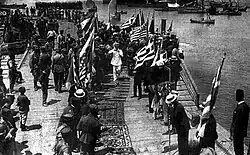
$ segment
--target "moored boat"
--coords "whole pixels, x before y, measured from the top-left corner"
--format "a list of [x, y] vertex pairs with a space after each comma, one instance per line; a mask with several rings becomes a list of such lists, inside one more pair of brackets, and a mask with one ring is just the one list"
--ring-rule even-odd
[[179, 8], [178, 11], [179, 14], [190, 13], [203, 13], [201, 14], [208, 12], [204, 9], [200, 8], [191, 8], [193, 9], [185, 8]]
[[239, 11], [219, 11], [221, 12], [217, 12], [210, 15], [223, 15], [236, 16], [240, 16], [243, 14]]
[[215, 19], [204, 19], [198, 20], [194, 19], [190, 19], [191, 24], [192, 23], [196, 23], [207, 24], [215, 24]]
[[155, 11], [178, 11], [178, 10], [180, 6], [178, 3], [173, 3], [175, 4], [168, 3], [166, 7], [164, 8], [156, 8]]

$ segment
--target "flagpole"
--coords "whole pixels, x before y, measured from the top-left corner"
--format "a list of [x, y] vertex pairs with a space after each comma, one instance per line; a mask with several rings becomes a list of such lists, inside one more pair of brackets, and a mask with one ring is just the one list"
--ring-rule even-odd
[[212, 85], [211, 91], [211, 95], [210, 108], [210, 112], [212, 110], [214, 105], [215, 105], [216, 99], [217, 94], [215, 94], [215, 88], [213, 87], [217, 86], [215, 84], [217, 83], [218, 85], [217, 81], [214, 81], [219, 79], [221, 75], [222, 67], [223, 67], [226, 55], [226, 54], [225, 52], [222, 58], [222, 61], [220, 66], [218, 72], [217, 72]]

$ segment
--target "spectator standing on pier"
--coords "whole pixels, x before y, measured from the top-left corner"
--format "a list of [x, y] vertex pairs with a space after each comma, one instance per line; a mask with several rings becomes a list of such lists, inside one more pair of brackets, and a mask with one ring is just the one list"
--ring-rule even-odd
[[119, 48], [119, 44], [120, 43], [116, 42], [113, 44], [114, 48], [107, 53], [114, 55], [113, 56], [111, 60], [111, 65], [113, 65], [113, 81], [116, 81], [118, 76], [120, 75], [121, 71], [122, 59], [123, 55], [123, 51], [120, 49]]
[[247, 135], [247, 131], [250, 108], [249, 107], [244, 100], [244, 91], [240, 89], [237, 89], [236, 92], [236, 96], [237, 106], [234, 111], [233, 113], [233, 117], [231, 126], [230, 131], [230, 139], [233, 140], [235, 155], [243, 155], [244, 153], [244, 137], [248, 136]]
[[65, 41], [64, 30], [60, 30], [60, 32], [58, 36], [57, 37], [57, 44], [59, 50], [60, 48], [60, 50], [65, 47]]
[[49, 74], [50, 74], [51, 59], [44, 47], [42, 48], [41, 49], [42, 54], [40, 55], [39, 64], [40, 72], [41, 72], [40, 74], [39, 81], [41, 85], [42, 92], [42, 96], [43, 100], [42, 102], [43, 106], [47, 106], [48, 105], [46, 101], [47, 101], [48, 93]]
[[188, 142], [189, 132], [190, 126], [188, 118], [183, 105], [182, 104], [178, 102], [177, 97], [179, 97], [175, 94], [170, 93], [166, 98], [166, 103], [169, 104], [173, 104], [174, 107], [173, 112], [173, 117], [172, 115], [173, 121], [173, 125], [176, 129], [178, 136], [178, 150], [180, 155], [186, 155], [190, 154], [188, 152], [189, 147], [188, 146]]
[[30, 59], [29, 64], [31, 71], [30, 71], [34, 77], [34, 81], [33, 79], [34, 85], [34, 89], [36, 92], [39, 88], [37, 84], [38, 80], [39, 80], [40, 72], [39, 64], [40, 52], [40, 48], [36, 45], [34, 45], [33, 48], [34, 52], [31, 54], [31, 58]]
[[47, 33], [46, 26], [47, 22], [44, 18], [43, 16], [36, 21], [36, 26], [38, 29], [39, 34], [41, 38], [46, 38], [46, 31]]
[[26, 90], [25, 87], [21, 87], [17, 90], [21, 93], [20, 94], [17, 99], [17, 106], [19, 107], [20, 119], [20, 125], [21, 131], [26, 131], [28, 130], [25, 124], [26, 124], [26, 122], [29, 110], [30, 101], [26, 95], [25, 94]]
[[62, 54], [60, 49], [58, 49], [57, 48], [56, 53], [53, 57], [52, 55], [52, 71], [54, 75], [54, 81], [55, 87], [55, 91], [58, 91], [60, 94], [62, 91], [62, 86], [64, 78], [65, 64], [65, 59], [63, 54]]
[[137, 97], [137, 89], [138, 87], [139, 94], [138, 99], [139, 101], [142, 97], [142, 88], [141, 86], [143, 73], [142, 71], [142, 67], [138, 67], [135, 71], [134, 80], [134, 87], [133, 85], [134, 92], [134, 96], [132, 97]]

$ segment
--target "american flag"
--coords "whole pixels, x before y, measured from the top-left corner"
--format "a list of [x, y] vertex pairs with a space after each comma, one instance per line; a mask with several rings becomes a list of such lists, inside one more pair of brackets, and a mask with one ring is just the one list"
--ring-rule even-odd
[[79, 56], [79, 73], [80, 81], [81, 83], [85, 83], [85, 81], [87, 77], [87, 75], [90, 69], [89, 70], [90, 63], [92, 66], [91, 61], [92, 53], [94, 49], [93, 50], [94, 38], [94, 34], [95, 28], [93, 28], [85, 44], [81, 50]]
[[141, 26], [134, 28], [135, 29], [131, 31], [130, 34], [130, 40], [132, 41], [140, 39], [145, 38], [148, 36], [147, 26], [148, 26], [147, 22], [145, 23]]
[[143, 65], [145, 61], [152, 60], [154, 59], [155, 55], [155, 48], [154, 41], [149, 41], [148, 45], [143, 47], [136, 55], [135, 57], [136, 61], [136, 64], [134, 69], [135, 69]]
[[133, 15], [130, 19], [121, 25], [121, 29], [125, 29], [131, 27], [135, 22], [136, 17]]
[[210, 93], [207, 98], [204, 104], [205, 105], [201, 105], [204, 107], [205, 106], [210, 106], [210, 110], [212, 110], [215, 104], [217, 96], [219, 90], [221, 75], [221, 73], [224, 62], [226, 54], [225, 52], [221, 63], [221, 64], [218, 69], [212, 83], [212, 85]]

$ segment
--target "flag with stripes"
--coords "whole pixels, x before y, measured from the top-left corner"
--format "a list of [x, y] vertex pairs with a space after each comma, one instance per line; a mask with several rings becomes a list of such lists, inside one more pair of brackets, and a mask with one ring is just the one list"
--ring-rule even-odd
[[221, 73], [224, 62], [226, 54], [225, 52], [220, 66], [219, 67], [213, 80], [211, 89], [210, 93], [207, 98], [205, 102], [204, 101], [203, 105], [200, 105], [203, 107], [210, 106], [210, 111], [212, 110], [215, 104], [217, 97], [218, 92], [219, 90], [221, 75]]
[[136, 61], [136, 64], [134, 69], [135, 69], [143, 65], [145, 61], [153, 60], [155, 56], [155, 52], [154, 41], [149, 41], [148, 45], [143, 47], [139, 52], [138, 51], [135, 57]]
[[92, 55], [94, 38], [94, 34], [95, 28], [93, 28], [85, 44], [81, 50], [79, 56], [79, 79], [81, 83], [85, 83], [86, 77], [87, 79], [87, 74], [88, 74], [90, 69], [89, 68], [89, 64], [90, 64], [92, 60], [91, 59]]
[[135, 23], [136, 17], [133, 15], [130, 19], [121, 25], [121, 29], [125, 29], [130, 27]]
[[149, 35], [148, 34], [147, 28], [148, 30], [147, 26], [147, 22], [145, 23], [141, 26], [134, 28], [135, 29], [131, 31], [130, 34], [130, 40], [132, 41], [140, 39], [145, 38]]

